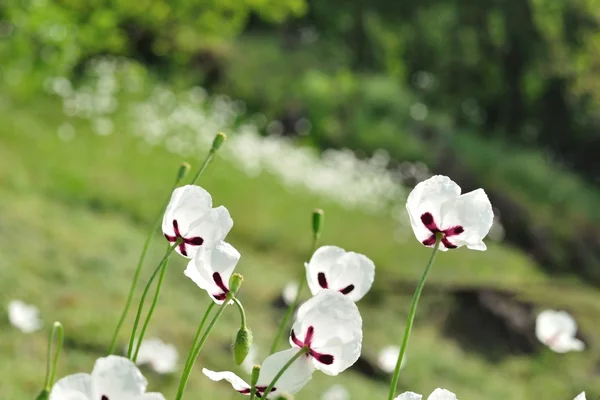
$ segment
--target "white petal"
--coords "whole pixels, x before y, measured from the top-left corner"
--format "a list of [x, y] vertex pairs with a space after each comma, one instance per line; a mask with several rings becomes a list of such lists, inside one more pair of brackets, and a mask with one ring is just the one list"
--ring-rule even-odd
[[566, 353], [572, 351], [583, 351], [585, 348], [585, 344], [581, 341], [579, 339], [563, 335], [561, 335], [557, 340], [552, 342], [547, 345], [553, 351], [557, 353]]
[[428, 398], [428, 400], [457, 400], [457, 398], [455, 394], [447, 390], [443, 389], [437, 388], [431, 394]]
[[165, 398], [162, 394], [158, 393], [149, 393], [142, 395], [135, 400], [165, 400]]
[[31, 333], [40, 329], [42, 324], [39, 315], [39, 310], [35, 306], [27, 304], [19, 300], [12, 300], [8, 305], [8, 315], [10, 323], [15, 327], [25, 333]]
[[[311, 350], [326, 355], [333, 356], [333, 362], [328, 365], [311, 357], [316, 368], [329, 375], [337, 375], [355, 363], [360, 355], [362, 343], [362, 319], [356, 305], [352, 300], [338, 292], [330, 290], [322, 290], [299, 308], [292, 330], [299, 341], [304, 342], [309, 329], [313, 329], [313, 337], [310, 346]], [[294, 346], [298, 346], [294, 342], [290, 335], [290, 343]]]
[[338, 385], [334, 385], [325, 392], [323, 394], [321, 397], [321, 400], [348, 400], [351, 398], [348, 389], [341, 385], [337, 384]]
[[586, 400], [586, 397], [585, 392], [581, 392], [579, 395], [578, 394], [574, 400]]
[[419, 243], [429, 238], [432, 234], [430, 230], [425, 227], [421, 220], [421, 216], [426, 213], [430, 213], [438, 227], [441, 222], [441, 207], [446, 202], [458, 198], [461, 192], [461, 188], [447, 176], [436, 175], [416, 185], [409, 195], [407, 199], [406, 207], [409, 214], [411, 225]]
[[144, 394], [147, 384], [147, 382], [135, 364], [130, 360], [123, 357], [111, 355], [97, 360], [91, 373], [94, 393], [97, 399], [104, 395], [111, 400], [128, 400]]
[[560, 353], [564, 353], [570, 351], [579, 351], [583, 350], [585, 346], [583, 342], [575, 338], [577, 330], [577, 324], [573, 317], [565, 311], [545, 310], [536, 317], [536, 337], [543, 343], [550, 347], [551, 350]]
[[178, 188], [173, 191], [170, 201], [167, 207], [163, 218], [162, 229], [164, 234], [174, 236], [173, 220], [177, 220], [180, 233], [185, 237], [193, 224], [211, 210], [212, 206], [212, 199], [209, 193], [204, 189], [195, 185], [187, 185]]
[[422, 399], [422, 395], [412, 392], [405, 392], [403, 393], [394, 399], [395, 400], [420, 400]]
[[195, 221], [190, 228], [189, 235], [190, 237], [198, 236], [203, 238], [205, 242], [202, 246], [212, 247], [218, 242], [223, 240], [227, 235], [233, 226], [233, 221], [227, 208], [223, 206], [219, 206], [219, 207], [212, 209], [201, 218]]
[[51, 390], [49, 400], [93, 400], [92, 379], [90, 374], [80, 373], [70, 375], [59, 380], [55, 383]]
[[208, 378], [214, 381], [218, 381], [225, 380], [229, 382], [236, 391], [243, 391], [250, 388], [249, 384], [232, 372], [228, 371], [217, 372], [203, 368], [202, 371]]
[[[196, 253], [193, 259], [189, 262], [184, 274], [188, 277], [201, 288], [207, 291], [207, 292], [217, 304], [222, 304], [223, 300], [222, 295], [227, 294], [228, 290], [229, 280], [241, 256], [237, 250], [227, 242], [219, 241], [214, 248], [208, 249], [202, 249]], [[223, 285], [218, 285], [219, 281]]]
[[174, 373], [177, 370], [178, 354], [176, 347], [174, 345], [165, 343], [161, 340], [157, 338], [149, 338], [142, 342], [136, 363], [139, 365], [144, 364], [149, 364], [156, 373], [163, 374]]
[[282, 292], [282, 296], [283, 300], [288, 306], [292, 304], [296, 298], [298, 291], [298, 283], [294, 281], [295, 282], [289, 282], [284, 288]]
[[[301, 356], [290, 366], [278, 380], [274, 387], [276, 388], [268, 398], [272, 398], [281, 393], [295, 394], [299, 391], [311, 380], [314, 369], [309, 357]], [[272, 381], [277, 374], [288, 361], [297, 354], [299, 350], [295, 348], [275, 353], [266, 358], [261, 367], [260, 373], [257, 386], [264, 386], [264, 390]]]
[[[381, 350], [378, 356], [378, 365], [381, 369], [383, 371], [387, 373], [393, 373], [395, 369], [396, 363], [401, 349], [397, 346], [387, 346]], [[406, 352], [401, 363], [401, 369], [405, 366], [406, 360]]]
[[346, 251], [338, 247], [332, 246], [323, 246], [317, 250], [306, 267], [307, 281], [313, 296], [325, 288], [341, 292], [346, 295], [354, 301], [360, 300], [368, 291], [371, 287], [374, 279], [375, 271], [375, 265], [369, 258], [361, 254]]
[[441, 211], [442, 215], [442, 220], [440, 229], [445, 230], [456, 226], [460, 226], [465, 230], [460, 234], [448, 237], [449, 242], [458, 247], [465, 245], [474, 250], [485, 250], [486, 248], [482, 241], [484, 237], [488, 234], [493, 222], [494, 217], [491, 204], [484, 190], [478, 189], [462, 195], [455, 199], [448, 201], [442, 205]]

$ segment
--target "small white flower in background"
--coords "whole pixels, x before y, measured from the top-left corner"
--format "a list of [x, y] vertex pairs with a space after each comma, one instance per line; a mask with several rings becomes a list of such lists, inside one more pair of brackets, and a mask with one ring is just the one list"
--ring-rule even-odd
[[322, 290], [302, 305], [299, 309], [290, 334], [290, 344], [298, 348], [306, 346], [309, 348], [308, 358], [313, 362], [315, 367], [326, 374], [334, 376], [353, 365], [360, 356], [362, 344], [362, 319], [355, 303], [348, 297], [336, 291], [330, 290]]
[[193, 185], [188, 185], [175, 189], [164, 214], [162, 225], [163, 234], [171, 244], [180, 239], [184, 240], [175, 250], [185, 257], [190, 258], [200, 249], [210, 249], [225, 238], [233, 226], [233, 222], [227, 209], [223, 205], [212, 209], [212, 199], [210, 194], [203, 188]]
[[292, 304], [296, 298], [298, 291], [298, 283], [294, 281], [295, 282], [289, 282], [284, 288], [282, 292], [282, 298], [283, 300], [288, 306]]
[[81, 373], [70, 375], [59, 380], [54, 385], [50, 394], [49, 400], [165, 400], [161, 393], [146, 393], [147, 382], [135, 364], [127, 358], [112, 355], [97, 360], [91, 374]]
[[375, 272], [375, 265], [369, 258], [364, 255], [352, 252], [347, 252], [343, 249], [335, 246], [323, 246], [316, 250], [310, 260], [306, 265], [306, 275], [309, 288], [314, 296], [322, 290], [327, 289], [337, 291], [347, 296], [355, 302], [360, 300], [369, 290], [373, 284]]
[[348, 390], [343, 386], [338, 384], [334, 385], [325, 392], [323, 394], [321, 397], [321, 400], [350, 400], [350, 394]]
[[575, 337], [577, 330], [577, 324], [573, 317], [568, 313], [564, 311], [546, 310], [537, 315], [536, 322], [536, 336], [538, 340], [549, 347], [553, 351], [559, 353], [565, 353], [571, 351], [581, 351], [585, 348], [585, 344], [580, 340]]
[[[426, 400], [458, 400], [455, 394], [447, 390], [438, 388], [437, 387], [430, 395]], [[406, 392], [393, 399], [396, 400], [422, 400], [422, 395], [411, 392]]]
[[484, 190], [480, 189], [461, 195], [461, 188], [447, 176], [436, 175], [418, 184], [409, 195], [406, 204], [414, 234], [420, 242], [426, 246], [431, 247], [435, 244], [437, 232], [443, 235], [440, 247], [443, 251], [465, 246], [473, 250], [486, 250], [487, 248], [483, 240], [490, 230], [494, 217], [491, 204]]
[[39, 317], [39, 310], [35, 306], [27, 304], [19, 300], [12, 300], [8, 306], [8, 317], [11, 324], [20, 330], [25, 333], [33, 333], [41, 328], [42, 323]]
[[229, 281], [241, 256], [237, 250], [227, 242], [220, 241], [213, 248], [200, 250], [195, 255], [193, 259], [189, 262], [184, 274], [188, 277], [201, 288], [207, 291], [210, 297], [218, 304], [222, 304], [229, 292]]
[[[314, 371], [314, 367], [307, 357], [300, 357], [288, 368], [278, 380], [270, 394], [267, 398], [272, 398], [277, 395], [284, 393], [294, 394], [301, 390], [310, 380]], [[273, 379], [287, 362], [298, 353], [298, 349], [289, 349], [271, 355], [263, 362], [260, 372], [256, 387], [258, 397], [265, 398], [264, 392]], [[245, 381], [232, 372], [228, 371], [218, 372], [212, 371], [205, 368], [202, 371], [208, 378], [214, 381], [227, 380], [235, 390], [243, 394], [250, 395], [250, 385]]]
[[586, 397], [585, 392], [583, 392], [576, 396], [577, 397], [573, 400], [586, 400]]
[[[387, 373], [393, 373], [395, 369], [396, 363], [401, 349], [397, 346], [388, 346], [383, 348], [380, 352], [378, 356], [377, 363], [381, 370]], [[406, 354], [405, 354], [401, 363], [401, 369], [405, 366], [406, 360]]]
[[143, 341], [141, 345], [136, 363], [140, 365], [148, 364], [154, 371], [160, 374], [167, 374], [175, 372], [177, 371], [178, 353], [176, 348], [174, 345], [165, 343], [158, 338], [150, 338]]

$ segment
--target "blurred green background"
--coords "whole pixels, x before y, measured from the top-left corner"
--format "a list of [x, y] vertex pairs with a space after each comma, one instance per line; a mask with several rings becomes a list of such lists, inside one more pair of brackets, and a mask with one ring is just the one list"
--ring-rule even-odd
[[[596, 0], [237, 0], [120, 0], [6, 0], [0, 3], [0, 238], [0, 399], [34, 398], [43, 383], [46, 331], [25, 335], [9, 325], [5, 305], [14, 298], [39, 306], [46, 329], [56, 319], [65, 324], [67, 340], [58, 375], [91, 370], [94, 360], [106, 354], [146, 234], [182, 159], [198, 167], [215, 132], [225, 131], [230, 138], [201, 181], [217, 203], [228, 207], [236, 224], [227, 239], [243, 253], [238, 269], [246, 278], [241, 295], [263, 359], [283, 311], [277, 305], [282, 288], [302, 271], [310, 244], [310, 212], [316, 206], [327, 213], [322, 244], [333, 244], [368, 255], [378, 265], [374, 289], [359, 303], [365, 326], [363, 359], [336, 379], [318, 373], [296, 399], [319, 399], [322, 392], [337, 383], [347, 386], [353, 399], [386, 399], [389, 379], [374, 363], [381, 347], [400, 342], [412, 292], [430, 253], [413, 238], [404, 210], [405, 196], [414, 184], [434, 173], [448, 174], [467, 191], [482, 186], [489, 195], [498, 217], [485, 253], [461, 250], [440, 254], [426, 287], [400, 381], [401, 389], [427, 394], [442, 386], [464, 399], [514, 400], [571, 399], [584, 389], [592, 400], [600, 395], [600, 187], [600, 1]], [[149, 334], [176, 344], [183, 360], [209, 298], [182, 274], [185, 262], [174, 257]], [[201, 367], [237, 371], [229, 347], [238, 325], [237, 310], [228, 310], [197, 363], [187, 391], [187, 398], [226, 399], [237, 397], [226, 383], [213, 383], [200, 373]], [[583, 353], [553, 354], [538, 343], [533, 335], [535, 314], [545, 308], [565, 309], [575, 316], [587, 348]], [[180, 375], [160, 376], [144, 368], [151, 388], [173, 398]], [[143, 280], [163, 250], [158, 232]], [[127, 342], [132, 317], [121, 332], [120, 348]]]

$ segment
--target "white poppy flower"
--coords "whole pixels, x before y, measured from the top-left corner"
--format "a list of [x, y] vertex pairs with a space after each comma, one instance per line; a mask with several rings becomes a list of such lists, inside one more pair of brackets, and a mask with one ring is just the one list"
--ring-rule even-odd
[[[268, 398], [284, 393], [294, 394], [301, 390], [310, 380], [314, 371], [314, 367], [307, 357], [300, 357], [286, 370], [276, 383]], [[287, 362], [299, 352], [294, 348], [272, 354], [262, 364], [256, 387], [257, 389], [257, 397], [263, 398], [265, 391], [273, 379]], [[249, 395], [251, 386], [245, 381], [232, 372], [228, 371], [218, 372], [212, 371], [205, 368], [202, 371], [208, 378], [214, 381], [227, 380], [235, 390], [243, 394]]]
[[484, 190], [480, 189], [461, 195], [461, 188], [447, 176], [436, 175], [418, 184], [409, 195], [406, 204], [414, 234], [420, 242], [426, 246], [431, 247], [436, 243], [436, 233], [441, 233], [443, 237], [441, 243], [440, 250], [452, 249], [465, 246], [473, 250], [487, 250], [483, 240], [488, 233], [493, 223], [493, 213], [491, 204]]
[[323, 394], [321, 397], [321, 400], [350, 400], [350, 394], [348, 390], [344, 386], [337, 384], [339, 385], [334, 385], [325, 392]]
[[[455, 394], [447, 390], [438, 388], [437, 387], [430, 395], [426, 400], [458, 400]], [[404, 392], [393, 400], [422, 400], [422, 395], [412, 392]]]
[[[381, 350], [378, 356], [377, 363], [381, 370], [387, 373], [393, 373], [395, 369], [396, 363], [401, 349], [397, 346], [387, 346]], [[406, 352], [401, 363], [401, 369], [405, 366], [406, 358]]]
[[170, 243], [174, 243], [178, 239], [184, 240], [175, 251], [188, 258], [192, 258], [195, 252], [200, 248], [209, 248], [225, 238], [233, 226], [233, 222], [227, 209], [223, 206], [212, 208], [212, 198], [206, 190], [196, 185], [187, 185], [174, 190], [164, 215], [162, 225], [163, 234]]
[[237, 250], [227, 242], [220, 241], [213, 248], [197, 251], [193, 259], [189, 262], [184, 274], [188, 277], [201, 288], [207, 291], [210, 297], [218, 304], [222, 304], [229, 292], [228, 286], [230, 278], [241, 256]]
[[283, 300], [288, 306], [292, 304], [296, 298], [298, 291], [298, 283], [294, 281], [295, 282], [289, 282], [284, 288], [282, 292], [282, 298]]
[[559, 353], [565, 353], [571, 351], [581, 351], [585, 348], [585, 344], [580, 340], [575, 337], [577, 330], [577, 326], [576, 322], [571, 315], [564, 311], [546, 310], [540, 313], [536, 319], [536, 336], [538, 340], [549, 347], [553, 351]]
[[142, 341], [136, 363], [140, 365], [148, 364], [156, 372], [160, 374], [167, 374], [175, 372], [177, 371], [178, 353], [176, 348], [174, 345], [165, 343], [158, 338], [150, 338]]
[[329, 289], [337, 291], [347, 296], [355, 302], [360, 300], [368, 291], [371, 287], [374, 280], [375, 270], [375, 265], [369, 258], [364, 255], [352, 252], [347, 252], [343, 249], [335, 246], [323, 246], [316, 250], [310, 260], [306, 265], [306, 276], [309, 287], [313, 295], [324, 289]]
[[362, 342], [362, 319], [355, 303], [348, 297], [336, 291], [330, 290], [322, 290], [302, 305], [299, 309], [291, 331], [290, 340], [291, 345], [300, 348], [305, 346], [309, 348], [308, 356], [313, 362], [316, 368], [329, 375], [336, 375], [353, 365], [360, 357]]
[[161, 393], [146, 393], [147, 382], [134, 363], [126, 358], [112, 355], [97, 360], [91, 374], [81, 373], [70, 375], [57, 381], [51, 391], [49, 400], [165, 400]]
[[576, 396], [577, 397], [573, 400], [586, 400], [586, 397], [585, 392], [583, 392]]
[[42, 323], [39, 317], [39, 310], [35, 306], [27, 304], [19, 300], [12, 300], [8, 305], [8, 317], [11, 324], [20, 330], [25, 333], [33, 333], [41, 328]]

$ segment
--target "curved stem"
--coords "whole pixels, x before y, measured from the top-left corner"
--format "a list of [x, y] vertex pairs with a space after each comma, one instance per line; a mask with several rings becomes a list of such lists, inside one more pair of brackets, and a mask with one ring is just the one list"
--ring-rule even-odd
[[264, 398], [267, 398], [267, 396], [272, 390], [276, 383], [289, 367], [300, 357], [305, 354], [309, 353], [309, 347], [304, 346], [286, 363], [273, 379], [269, 385], [264, 392]]
[[[169, 193], [154, 221], [151, 229], [148, 233], [143, 246], [142, 252], [139, 259], [129, 291], [125, 305], [115, 330], [112, 337], [109, 349], [109, 354], [113, 354], [115, 350], [118, 337], [120, 331], [129, 311], [135, 290], [138, 283], [145, 258], [154, 234], [158, 228], [162, 219], [163, 214], [169, 202], [172, 193]], [[182, 178], [182, 174], [178, 173], [171, 192], [176, 188]]]
[[189, 361], [190, 361], [185, 368], [181, 378], [177, 393], [176, 400], [180, 400], [183, 396], [184, 391], [192, 369], [210, 333], [218, 320], [223, 313], [225, 309], [228, 304], [232, 299], [232, 293], [230, 292], [217, 312], [213, 318], [199, 342], [196, 347], [191, 349], [190, 352], [191, 357], [188, 357]]
[[247, 327], [246, 320], [246, 316], [244, 308], [242, 304], [238, 299], [234, 297], [233, 299], [232, 299], [237, 306], [240, 313], [241, 323], [241, 327], [242, 329]]
[[193, 354], [193, 350], [196, 346], [208, 317], [210, 314], [216, 303], [211, 300], [209, 305], [199, 325], [196, 333], [192, 343], [191, 349], [189, 353], [184, 368], [184, 372], [188, 366], [192, 359]]
[[176, 242], [168, 249], [158, 266], [154, 271], [149, 280], [145, 288], [141, 298], [136, 317], [130, 338], [127, 357], [131, 359], [137, 328], [140, 320], [141, 314], [145, 300], [150, 288], [152, 283], [170, 255], [175, 249], [175, 248], [181, 244], [182, 240], [181, 238], [178, 238]]
[[[300, 296], [301, 298], [301, 293], [304, 288], [306, 280], [306, 274], [303, 268], [303, 272], [299, 280], [298, 287], [295, 299], [289, 306], [284, 317], [279, 326], [275, 337], [270, 350], [270, 354], [272, 354], [276, 351], [282, 336], [285, 329], [288, 325], [290, 319], [299, 302]], [[316, 249], [318, 239], [318, 235], [314, 235], [313, 238], [311, 249], [309, 256], [309, 260]]]
[[[48, 347], [47, 352], [47, 364], [45, 380], [44, 386], [44, 390], [50, 391], [55, 379], [58, 361], [60, 353], [62, 349], [64, 334], [64, 328], [60, 322], [55, 321], [49, 335]], [[52, 357], [52, 352], [55, 335], [58, 338], [56, 348], [54, 352], [54, 357]]]
[[163, 264], [159, 277], [154, 297], [147, 315], [139, 335], [136, 344], [136, 349], [134, 353], [132, 361], [135, 363], [137, 359], [142, 343], [144, 337], [150, 321], [159, 298], [160, 293], [166, 270], [167, 270], [169, 260], [167, 259]]
[[399, 355], [396, 364], [389, 393], [388, 400], [392, 400], [394, 396], [398, 383], [401, 364], [405, 354], [417, 309], [417, 304], [426, 280], [434, 261], [441, 242], [441, 237], [438, 235], [431, 255], [428, 263], [424, 271], [420, 281], [416, 289], [412, 299], [409, 313]]

